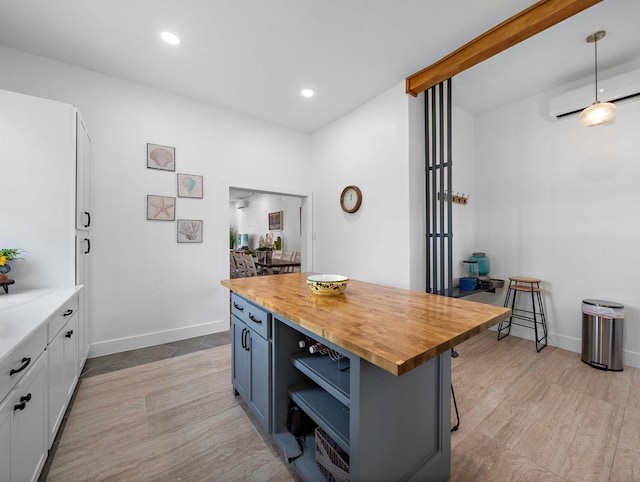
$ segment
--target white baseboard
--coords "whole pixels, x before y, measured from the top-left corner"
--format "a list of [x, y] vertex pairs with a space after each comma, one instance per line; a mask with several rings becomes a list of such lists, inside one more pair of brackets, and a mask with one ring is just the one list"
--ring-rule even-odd
[[228, 322], [221, 320], [158, 332], [111, 340], [100, 342], [92, 343], [90, 347], [89, 358], [112, 354], [180, 340], [200, 336], [216, 333], [229, 330]]
[[[548, 345], [577, 353], [582, 353], [582, 343], [581, 339], [549, 332], [548, 337]], [[640, 353], [633, 352], [628, 350], [623, 350], [623, 365], [633, 367], [640, 368]], [[533, 341], [535, 332], [533, 330], [515, 325], [512, 325], [510, 336], [515, 336]], [[497, 325], [490, 329], [496, 331], [497, 331]]]

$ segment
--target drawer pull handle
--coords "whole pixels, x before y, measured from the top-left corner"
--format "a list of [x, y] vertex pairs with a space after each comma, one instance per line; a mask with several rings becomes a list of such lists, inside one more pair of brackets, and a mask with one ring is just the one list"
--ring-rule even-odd
[[84, 214], [86, 215], [86, 219], [87, 221], [84, 225], [85, 228], [90, 226], [91, 222], [91, 218], [90, 213], [85, 211]]
[[244, 311], [244, 308], [236, 303], [234, 302], [233, 304], [235, 309], [237, 309], [239, 311]]
[[26, 408], [26, 404], [31, 400], [31, 393], [30, 393], [25, 396], [20, 397], [20, 403], [14, 405], [14, 411], [17, 410], [23, 410]]
[[88, 254], [90, 252], [91, 248], [91, 243], [89, 238], [84, 238], [87, 244], [87, 247], [83, 254]]
[[249, 319], [254, 322], [260, 324], [262, 323], [262, 320], [254, 317], [250, 312], [249, 314]]
[[73, 312], [73, 310], [69, 309], [67, 310], [63, 313], [64, 318], [65, 317], [71, 315]]
[[10, 376], [14, 374], [18, 373], [22, 371], [30, 364], [31, 358], [29, 357], [24, 357], [22, 360], [23, 365], [20, 368], [16, 369], [11, 369], [10, 372]]
[[73, 334], [73, 330], [69, 330], [65, 335], [66, 338], [71, 338], [72, 334]]

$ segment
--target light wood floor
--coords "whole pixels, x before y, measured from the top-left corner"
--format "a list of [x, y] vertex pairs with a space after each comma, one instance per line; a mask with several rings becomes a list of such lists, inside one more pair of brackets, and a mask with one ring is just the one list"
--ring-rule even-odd
[[233, 480], [270, 481], [294, 480], [282, 457], [265, 442], [232, 391], [230, 372], [230, 345], [210, 349], [83, 379], [77, 394], [48, 475], [47, 481], [229, 481]]
[[[458, 346], [459, 357], [453, 360], [453, 380], [461, 416], [460, 429], [452, 434], [452, 481], [640, 481], [640, 370], [626, 367], [623, 372], [603, 372], [584, 365], [577, 354], [550, 347], [536, 354], [532, 341], [511, 337], [498, 342], [494, 332], [486, 332]], [[230, 380], [230, 349], [229, 345], [83, 379], [51, 466], [47, 481], [168, 481], [297, 480], [262, 431], [256, 429], [242, 403], [233, 395]]]
[[452, 434], [452, 481], [587, 481], [640, 482], [640, 370], [626, 366], [622, 372], [600, 371], [581, 362], [579, 354], [548, 346], [536, 354], [533, 341], [511, 336], [497, 342], [495, 332], [490, 331], [469, 340], [456, 348], [460, 356], [452, 362], [452, 378], [461, 415], [461, 428]]

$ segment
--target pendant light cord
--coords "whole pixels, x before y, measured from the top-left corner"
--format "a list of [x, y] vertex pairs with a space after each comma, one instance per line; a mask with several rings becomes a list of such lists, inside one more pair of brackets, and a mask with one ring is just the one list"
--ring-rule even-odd
[[598, 103], [598, 67], [597, 48], [597, 44], [598, 40], [597, 35], [596, 35], [594, 43], [595, 51], [595, 103]]

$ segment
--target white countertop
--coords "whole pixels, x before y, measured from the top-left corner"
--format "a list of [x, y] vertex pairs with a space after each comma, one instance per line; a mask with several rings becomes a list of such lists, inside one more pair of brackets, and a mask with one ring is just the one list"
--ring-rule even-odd
[[4, 361], [7, 356], [49, 318], [61, 306], [74, 295], [82, 290], [82, 285], [62, 288], [53, 288], [11, 291], [7, 294], [0, 294], [0, 364]]

